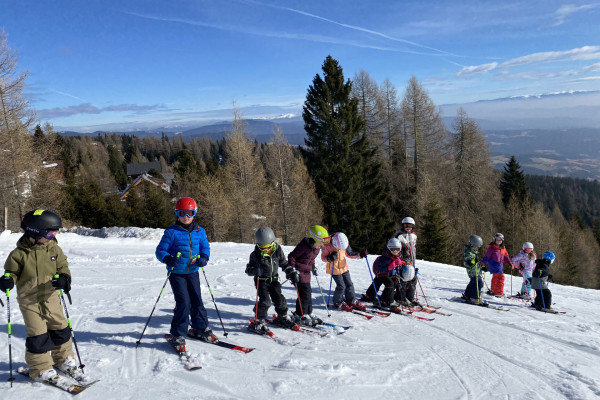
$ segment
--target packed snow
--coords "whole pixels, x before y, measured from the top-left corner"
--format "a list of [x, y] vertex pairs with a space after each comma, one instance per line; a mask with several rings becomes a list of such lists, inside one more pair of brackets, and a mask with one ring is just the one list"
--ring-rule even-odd
[[[317, 283], [313, 277], [313, 304], [316, 313], [327, 322], [352, 326], [344, 333], [323, 337], [272, 327], [280, 342], [247, 331], [248, 319], [252, 316], [256, 293], [252, 279], [243, 273], [253, 244], [211, 243], [211, 260], [201, 277], [204, 302], [215, 334], [224, 340], [223, 329], [207, 286], [208, 281], [228, 335], [226, 341], [256, 349], [247, 354], [188, 339], [188, 350], [199, 354], [203, 369], [187, 372], [163, 336], [169, 329], [174, 302], [168, 283], [138, 349], [136, 343], [166, 279], [166, 269], [153, 255], [163, 231], [159, 229], [113, 228], [100, 230], [83, 229], [58, 235], [58, 242], [68, 257], [73, 279], [69, 311], [85, 372], [101, 381], [79, 395], [87, 399], [272, 399], [428, 399], [600, 399], [600, 291], [550, 284], [556, 309], [568, 314], [554, 315], [536, 311], [520, 300], [485, 297], [492, 304], [503, 305], [511, 310], [503, 312], [447, 300], [462, 293], [468, 281], [466, 271], [460, 267], [418, 260], [420, 284], [419, 301], [437, 306], [452, 316], [418, 313], [436, 319], [429, 322], [398, 315], [366, 319], [356, 314], [334, 311], [328, 316]], [[11, 296], [12, 348], [13, 368], [16, 379], [10, 387], [6, 306], [0, 309], [0, 391], [2, 399], [67, 399], [70, 394], [16, 374], [17, 367], [24, 366], [25, 330], [15, 299]], [[348, 260], [357, 295], [364, 293], [371, 280], [365, 259]], [[0, 234], [0, 254], [2, 261], [15, 246], [20, 234], [6, 231]], [[522, 277], [506, 275], [505, 287], [506, 294], [519, 292]], [[326, 299], [331, 281], [318, 257], [319, 281]], [[294, 306], [295, 290], [288, 282], [282, 288], [291, 310]], [[294, 247], [283, 246], [287, 255]], [[377, 255], [369, 255], [371, 266]]]

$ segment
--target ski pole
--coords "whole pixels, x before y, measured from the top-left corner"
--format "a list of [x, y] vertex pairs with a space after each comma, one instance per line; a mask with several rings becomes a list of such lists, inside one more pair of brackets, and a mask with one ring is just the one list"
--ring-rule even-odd
[[204, 267], [201, 267], [202, 271], [210, 294], [218, 316], [224, 332], [224, 336], [227, 337], [228, 333], [225, 328], [219, 311], [213, 294], [210, 286], [208, 282]]
[[256, 328], [257, 322], [258, 303], [259, 295], [259, 290], [260, 280], [258, 276], [256, 276], [256, 286], [257, 290], [256, 294], [255, 311], [254, 327]]
[[298, 304], [300, 309], [301, 317], [305, 315], [304, 314], [303, 311], [300, 297], [299, 292], [298, 286], [299, 285], [295, 284], [294, 285], [296, 289], [297, 294], [297, 298]]
[[[315, 278], [318, 284], [320, 290], [321, 296], [328, 314], [328, 317], [331, 317], [331, 314], [328, 308], [328, 300], [326, 303], [324, 297], [319, 280], [318, 279], [316, 275]], [[332, 270], [333, 272], [333, 269]], [[329, 300], [329, 297], [328, 298]]]
[[[68, 326], [71, 332], [71, 336], [79, 361], [79, 369], [80, 367], [83, 374], [85, 365], [82, 363], [75, 336], [73, 328], [71, 322], [66, 302], [63, 295], [63, 290], [59, 289], [60, 300], [63, 306], [68, 323]], [[55, 273], [54, 278], [58, 279], [60, 274], [56, 274]]]
[[545, 300], [544, 296], [543, 287], [541, 281], [541, 277], [538, 276], [538, 280], [540, 288], [540, 295], [542, 300], [542, 304], [544, 309], [544, 312], [546, 312]]
[[429, 307], [428, 301], [424, 293], [422, 286], [420, 282], [420, 280], [417, 274], [417, 281], [418, 283], [424, 298], [426, 303], [427, 307]]
[[328, 295], [327, 304], [329, 303], [331, 293], [332, 283], [334, 273], [334, 269], [335, 259], [332, 263], [331, 268], [331, 272], [330, 283]]
[[[172, 266], [168, 273], [165, 281], [162, 287], [157, 299], [151, 312], [146, 323], [140, 336], [140, 337], [136, 343], [136, 348], [140, 345], [142, 338], [149, 323], [157, 305], [160, 298], [168, 281], [171, 274], [174, 268], [174, 266]], [[181, 254], [179, 251], [177, 254], [177, 258], [181, 258]]]
[[381, 307], [381, 302], [378, 294], [378, 290], [376, 287], [369, 262], [368, 261], [368, 257], [365, 257], [366, 262], [371, 279], [373, 287], [377, 301], [378, 301], [379, 307]]
[[511, 268], [511, 275], [510, 273], [511, 277], [510, 291], [510, 295], [512, 298], [512, 281], [513, 273], [512, 275], [513, 268]]
[[[11, 341], [12, 333], [10, 315], [10, 298], [9, 289], [6, 289], [7, 309], [8, 332], [8, 339], [9, 361], [9, 365], [10, 375], [8, 381], [12, 382], [11, 383], [10, 385], [12, 389], [13, 384], [12, 383], [15, 379], [13, 376], [12, 361], [12, 346]], [[5, 277], [10, 277], [10, 273], [5, 273]]]

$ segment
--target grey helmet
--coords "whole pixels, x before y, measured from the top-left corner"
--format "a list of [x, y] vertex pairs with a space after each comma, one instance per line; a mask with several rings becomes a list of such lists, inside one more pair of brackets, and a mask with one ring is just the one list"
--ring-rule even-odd
[[415, 220], [411, 217], [406, 217], [402, 220], [402, 224], [413, 224], [411, 225], [415, 226]]
[[255, 240], [257, 245], [265, 245], [273, 243], [275, 240], [275, 236], [273, 231], [271, 228], [262, 226], [258, 229], [255, 234]]
[[20, 226], [25, 232], [25, 234], [36, 239], [44, 237], [51, 231], [56, 231], [62, 228], [62, 222], [60, 217], [53, 212], [41, 209], [37, 209], [29, 212], [24, 216]]
[[387, 243], [387, 249], [390, 250], [393, 248], [400, 249], [402, 248], [402, 245], [399, 239], [397, 238], [391, 238], [393, 239], [389, 239]]
[[469, 239], [469, 244], [473, 247], [478, 248], [482, 246], [483, 245], [483, 241], [481, 237], [477, 235], [471, 235]]
[[533, 244], [530, 242], [524, 242], [522, 246], [522, 247], [523, 250], [528, 249], [532, 249], [533, 251], [534, 247]]

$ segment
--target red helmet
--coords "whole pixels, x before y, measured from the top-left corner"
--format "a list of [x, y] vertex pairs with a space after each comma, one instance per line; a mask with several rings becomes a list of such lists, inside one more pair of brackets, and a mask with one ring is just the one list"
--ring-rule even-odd
[[195, 200], [193, 198], [189, 197], [183, 197], [178, 200], [175, 207], [175, 210], [197, 210], [197, 204]]

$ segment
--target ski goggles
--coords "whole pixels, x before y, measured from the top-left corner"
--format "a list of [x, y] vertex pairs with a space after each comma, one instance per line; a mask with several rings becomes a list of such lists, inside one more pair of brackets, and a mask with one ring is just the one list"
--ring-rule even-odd
[[49, 240], [52, 240], [57, 235], [59, 231], [57, 230], [51, 230], [53, 231], [49, 231], [44, 237]]
[[175, 213], [177, 217], [181, 218], [185, 217], [189, 217], [191, 218], [195, 216], [197, 212], [197, 210], [193, 209], [195, 210], [187, 209], [188, 210], [183, 209], [181, 210], [175, 210]]
[[390, 252], [395, 253], [399, 253], [401, 250], [401, 248], [389, 248]]
[[525, 253], [529, 253], [534, 250], [531, 248], [525, 248], [524, 251]]
[[273, 241], [272, 243], [260, 245], [257, 245], [259, 249], [263, 252], [267, 252], [273, 249], [274, 245]]

